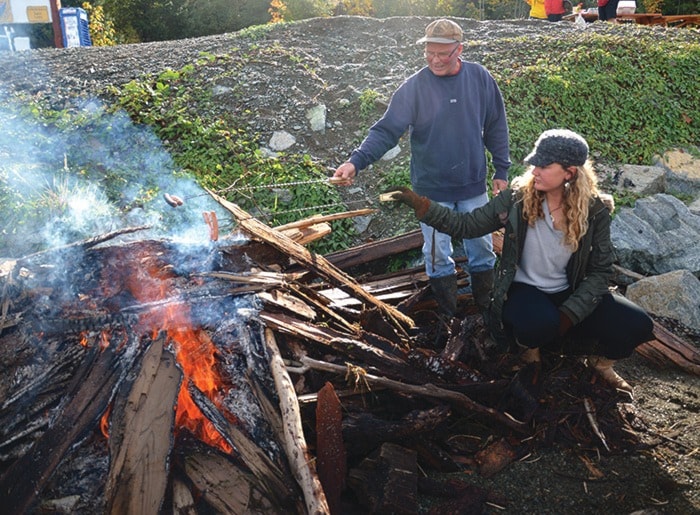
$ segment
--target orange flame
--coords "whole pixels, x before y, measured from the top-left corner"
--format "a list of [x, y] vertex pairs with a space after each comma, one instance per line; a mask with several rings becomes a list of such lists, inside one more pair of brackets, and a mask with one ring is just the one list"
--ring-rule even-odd
[[[173, 302], [160, 309], [156, 308], [141, 316], [140, 323], [151, 330], [155, 339], [161, 330], [166, 331], [169, 340], [173, 342], [177, 360], [185, 377], [178, 395], [176, 410], [176, 428], [186, 428], [205, 442], [228, 453], [233, 449], [196, 405], [190, 395], [187, 386], [190, 381], [216, 405], [220, 407], [219, 386], [223, 383], [216, 369], [215, 353], [217, 349], [206, 333], [193, 327], [188, 306], [183, 302]], [[131, 271], [123, 285], [139, 302], [146, 303], [175, 297], [169, 292], [173, 277], [170, 273], [165, 273], [153, 257], [148, 256], [132, 267], [125, 267]], [[104, 432], [106, 425], [107, 412], [103, 417], [102, 426]], [[112, 288], [116, 285], [112, 284], [107, 288]]]

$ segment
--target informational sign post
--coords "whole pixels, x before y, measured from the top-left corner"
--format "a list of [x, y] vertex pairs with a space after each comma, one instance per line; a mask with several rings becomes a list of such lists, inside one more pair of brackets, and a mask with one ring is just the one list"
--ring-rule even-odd
[[39, 23], [50, 23], [53, 21], [50, 0], [0, 0], [0, 24]]

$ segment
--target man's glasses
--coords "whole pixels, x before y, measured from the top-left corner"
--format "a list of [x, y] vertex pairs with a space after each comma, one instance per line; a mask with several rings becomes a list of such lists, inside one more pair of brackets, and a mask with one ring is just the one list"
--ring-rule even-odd
[[448, 61], [454, 54], [459, 47], [460, 43], [457, 43], [455, 47], [449, 52], [433, 52], [425, 50], [424, 55], [427, 60], [432, 61], [436, 56], [440, 60], [444, 62]]

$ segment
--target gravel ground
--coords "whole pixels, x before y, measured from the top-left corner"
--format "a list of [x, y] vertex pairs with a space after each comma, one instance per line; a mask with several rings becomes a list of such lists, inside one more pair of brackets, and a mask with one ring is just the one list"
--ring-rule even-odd
[[[297, 146], [331, 167], [339, 164], [362, 135], [363, 125], [354, 110], [342, 108], [342, 101], [370, 87], [386, 96], [423, 62], [414, 44], [429, 19], [417, 17], [382, 20], [342, 17], [277, 26], [253, 39], [231, 34], [186, 40], [99, 48], [48, 49], [0, 55], [0, 100], [7, 93], [22, 92], [49, 99], [56, 108], [72, 106], [76, 98], [99, 97], [107, 85], [121, 85], [145, 73], [157, 73], [168, 68], [177, 69], [196, 60], [203, 52], [218, 53], [260, 52], [260, 59], [249, 61], [235, 80], [245, 86], [234, 95], [218, 95], [219, 109], [236, 112], [248, 109], [254, 114], [250, 127], [261, 135], [261, 143], [266, 143], [273, 131], [296, 128]], [[601, 444], [590, 447], [552, 445], [539, 447], [535, 452], [487, 479], [467, 468], [456, 476], [491, 490], [489, 513], [658, 513], [679, 514], [700, 513], [700, 378], [674, 369], [656, 369], [637, 354], [617, 367], [635, 388], [635, 401], [624, 406], [635, 414], [637, 445], [615, 452], [606, 452]], [[461, 21], [469, 39], [483, 42], [471, 48], [466, 57], [477, 61], [481, 52], [506, 51], [509, 37], [556, 33], [564, 37], [576, 29], [573, 24], [551, 24], [526, 20], [495, 22]], [[329, 129], [322, 135], [306, 130], [305, 110], [321, 101], [328, 107]], [[372, 220], [369, 238], [391, 236], [404, 220], [389, 214]], [[276, 46], [288, 49], [303, 60], [266, 62], [262, 49]], [[367, 199], [375, 186], [365, 175], [348, 195]], [[214, 69], [206, 68], [213, 86], [226, 86], [233, 79]], [[587, 30], [623, 32], [628, 29], [595, 23]], [[698, 336], [690, 333], [689, 338], [698, 345]]]

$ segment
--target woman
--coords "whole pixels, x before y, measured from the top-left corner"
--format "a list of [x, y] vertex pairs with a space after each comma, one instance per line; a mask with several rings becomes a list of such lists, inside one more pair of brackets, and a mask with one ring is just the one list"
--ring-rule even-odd
[[513, 338], [524, 350], [521, 357], [524, 362], [540, 362], [540, 346], [549, 344], [570, 331], [584, 337], [597, 340], [603, 356], [589, 356], [588, 362], [607, 384], [632, 394], [632, 387], [613, 370], [615, 360], [629, 356], [638, 345], [652, 338], [652, 321], [644, 311], [623, 297], [611, 294], [608, 288], [614, 257], [610, 236], [610, 211], [599, 195], [596, 176], [588, 156], [589, 146], [580, 135], [568, 130], [555, 129], [543, 132], [525, 161], [530, 167], [524, 175], [513, 180], [512, 186], [472, 213], [455, 213], [403, 187], [392, 198], [413, 207], [420, 221], [457, 238], [473, 237], [505, 227], [504, 244], [497, 272], [488, 319], [492, 335], [502, 344]]

